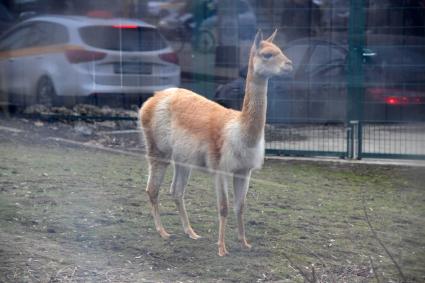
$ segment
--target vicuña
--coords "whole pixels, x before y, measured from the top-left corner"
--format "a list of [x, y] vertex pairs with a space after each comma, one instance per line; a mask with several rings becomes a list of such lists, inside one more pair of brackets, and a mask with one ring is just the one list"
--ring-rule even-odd
[[184, 231], [191, 239], [201, 238], [191, 227], [185, 207], [184, 194], [192, 168], [197, 167], [206, 168], [214, 177], [219, 216], [218, 251], [219, 257], [228, 254], [225, 244], [225, 229], [228, 212], [228, 193], [227, 178], [229, 174], [233, 177], [234, 197], [234, 209], [237, 218], [238, 236], [243, 248], [251, 248], [246, 239], [243, 216], [251, 171], [261, 167], [264, 159], [264, 131], [266, 118], [268, 78], [292, 71], [292, 63], [273, 42], [277, 30], [264, 41], [260, 30], [256, 35], [250, 54], [243, 107], [241, 111], [228, 109], [193, 92], [182, 88], [170, 88], [158, 92], [144, 103], [139, 112], [141, 125], [144, 135], [149, 165], [149, 176], [146, 189], [152, 208], [152, 213], [156, 228], [162, 238], [168, 239], [170, 235], [164, 228], [160, 220], [159, 205], [159, 191], [166, 169], [171, 162], [174, 167], [174, 175], [170, 190], [178, 209]]

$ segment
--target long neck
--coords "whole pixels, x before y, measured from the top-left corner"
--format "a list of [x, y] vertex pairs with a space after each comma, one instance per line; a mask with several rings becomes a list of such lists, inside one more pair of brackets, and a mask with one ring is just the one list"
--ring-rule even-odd
[[241, 116], [242, 134], [248, 145], [254, 145], [263, 137], [266, 118], [267, 102], [267, 95], [268, 79], [255, 75], [253, 69], [252, 54], [249, 63], [246, 81], [245, 97], [244, 99]]

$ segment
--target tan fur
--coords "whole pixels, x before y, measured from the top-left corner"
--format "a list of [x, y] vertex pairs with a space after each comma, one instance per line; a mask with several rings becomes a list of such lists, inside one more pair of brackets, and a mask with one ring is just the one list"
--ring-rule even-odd
[[[183, 89], [179, 89], [173, 97], [170, 104], [170, 113], [172, 113], [172, 120], [176, 122], [176, 126], [185, 129], [196, 138], [209, 143], [209, 147], [214, 160], [217, 162], [221, 159], [221, 150], [223, 143], [223, 133], [222, 131], [226, 124], [237, 116], [237, 111], [225, 108], [218, 104], [190, 91]], [[216, 162], [214, 165], [218, 165]]]
[[251, 248], [246, 240], [243, 219], [243, 214], [251, 170], [261, 167], [264, 151], [264, 132], [267, 104], [267, 86], [269, 77], [292, 69], [291, 62], [272, 41], [276, 35], [276, 31], [267, 39], [262, 41], [262, 36], [258, 32], [250, 55], [245, 96], [242, 111], [227, 109], [191, 91], [179, 88], [169, 89], [158, 92], [143, 104], [139, 114], [141, 125], [144, 133], [149, 164], [149, 178], [146, 190], [152, 206], [152, 213], [156, 228], [162, 237], [167, 239], [169, 235], [162, 226], [159, 215], [158, 200], [158, 192], [166, 169], [171, 160], [175, 168], [171, 191], [179, 211], [185, 233], [194, 239], [200, 238], [190, 226], [184, 202], [184, 193], [192, 166], [200, 166], [205, 167], [215, 175], [215, 186], [217, 193], [217, 204], [219, 215], [219, 255], [222, 256], [228, 253], [224, 243], [225, 226], [228, 212], [227, 187], [227, 174], [232, 174], [235, 193], [234, 206], [237, 217], [239, 238], [244, 248]]
[[[140, 116], [144, 131], [147, 131], [147, 138], [149, 139], [153, 136], [148, 132], [152, 131], [152, 127], [151, 122], [155, 113], [155, 106], [162, 100], [167, 97], [169, 100], [169, 110], [173, 126], [186, 130], [193, 138], [201, 140], [209, 144], [210, 153], [213, 155], [213, 159], [217, 162], [220, 160], [222, 147], [224, 138], [222, 130], [229, 121], [235, 119], [240, 112], [225, 108], [220, 105], [186, 89], [176, 89], [176, 93], [158, 92], [145, 102], [140, 112]], [[156, 143], [150, 140], [148, 143], [150, 145]], [[212, 168], [217, 170], [217, 167]], [[219, 164], [213, 163], [217, 166]]]
[[147, 149], [150, 154], [152, 154], [154, 150], [152, 147], [156, 144], [155, 143], [152, 137], [151, 130], [152, 132], [152, 121], [155, 109], [156, 104], [157, 104], [159, 97], [158, 98], [158, 99], [150, 99], [144, 103], [143, 107], [143, 111], [139, 111], [139, 120], [143, 126], [143, 128], [145, 132], [145, 138], [148, 139], [148, 142], [144, 142], [146, 146], [150, 146], [152, 148]]

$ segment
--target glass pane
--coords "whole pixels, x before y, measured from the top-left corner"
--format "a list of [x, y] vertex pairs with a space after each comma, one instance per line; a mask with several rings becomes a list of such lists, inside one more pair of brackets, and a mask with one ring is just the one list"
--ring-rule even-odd
[[152, 51], [165, 48], [167, 46], [162, 37], [156, 29], [150, 28], [123, 25], [122, 27], [95, 26], [91, 26], [80, 28], [80, 33], [84, 42], [94, 47], [111, 50], [132, 51]]

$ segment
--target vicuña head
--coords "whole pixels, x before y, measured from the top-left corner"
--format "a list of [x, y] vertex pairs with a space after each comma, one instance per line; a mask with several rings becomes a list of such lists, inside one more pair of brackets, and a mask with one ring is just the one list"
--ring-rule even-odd
[[273, 76], [278, 76], [292, 71], [292, 62], [282, 52], [278, 46], [272, 43], [278, 31], [276, 29], [271, 36], [264, 40], [261, 31], [257, 32], [254, 42], [251, 48], [246, 82], [245, 95], [241, 115], [241, 119], [245, 134], [243, 138], [249, 146], [252, 146], [264, 138], [264, 128], [266, 119], [267, 99], [267, 93], [268, 79]]
[[263, 40], [263, 36], [261, 31], [258, 31], [255, 38], [254, 43], [251, 49], [250, 64], [253, 68], [253, 74], [267, 78], [274, 76], [282, 75], [286, 73], [292, 72], [293, 67], [292, 65], [292, 61], [287, 58], [282, 52], [279, 47], [274, 44], [273, 41], [277, 33], [277, 28], [272, 35], [268, 39]]
[[178, 88], [171, 88], [158, 92], [144, 103], [139, 113], [144, 136], [149, 166], [149, 177], [146, 189], [151, 205], [155, 226], [161, 237], [168, 239], [170, 235], [165, 230], [160, 219], [158, 194], [165, 172], [171, 162], [174, 167], [174, 175], [170, 191], [178, 208], [184, 231], [191, 238], [196, 240], [200, 237], [191, 227], [187, 214], [184, 201], [184, 193], [192, 168], [205, 167], [214, 177], [219, 216], [219, 230], [218, 253], [221, 257], [227, 253], [224, 238], [226, 221], [228, 214], [228, 198], [227, 175], [233, 176], [234, 198], [234, 208], [238, 225], [238, 236], [243, 247], [250, 248], [245, 237], [243, 214], [251, 171], [261, 167], [264, 157], [264, 130], [267, 105], [266, 95], [268, 77], [279, 75], [292, 70], [291, 62], [272, 41], [276, 34], [276, 30], [268, 39], [262, 40], [261, 32], [257, 33], [250, 55], [243, 111], [227, 109], [189, 90]]

